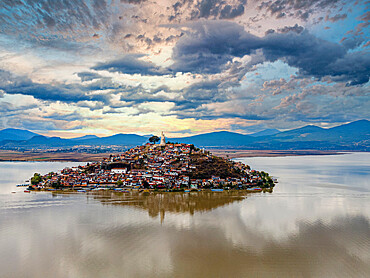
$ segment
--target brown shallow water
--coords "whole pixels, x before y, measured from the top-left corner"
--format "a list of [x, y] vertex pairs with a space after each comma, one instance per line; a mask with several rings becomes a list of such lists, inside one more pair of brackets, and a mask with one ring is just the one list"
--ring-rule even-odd
[[[58, 195], [49, 193], [25, 194], [13, 186], [37, 170], [42, 171], [55, 170], [71, 163], [0, 163], [0, 277], [370, 277], [370, 155], [365, 153], [329, 156], [286, 157], [242, 159], [254, 168], [267, 171], [280, 180], [273, 193], [257, 193], [249, 195], [240, 192], [164, 194], [117, 194], [111, 193]], [[9, 192], [17, 190], [15, 194]]]

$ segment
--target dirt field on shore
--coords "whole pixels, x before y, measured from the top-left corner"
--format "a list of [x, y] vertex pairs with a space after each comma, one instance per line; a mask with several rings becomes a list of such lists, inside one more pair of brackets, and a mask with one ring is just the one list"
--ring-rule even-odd
[[0, 161], [70, 161], [77, 162], [81, 161], [82, 162], [99, 161], [105, 157], [109, 157], [110, 153], [100, 153], [96, 154], [92, 153], [65, 152], [61, 153], [53, 152], [45, 152], [23, 151], [25, 152], [14, 151], [0, 150]]
[[[110, 153], [100, 153], [96, 154], [92, 153], [65, 152], [47, 152], [23, 151], [25, 152], [16, 151], [0, 150], [0, 161], [75, 161], [79, 162], [101, 161], [105, 157], [109, 157]], [[334, 151], [301, 150], [296, 150], [292, 151], [288, 150], [251, 150], [229, 149], [211, 149], [210, 151], [217, 156], [232, 158], [247, 157], [264, 157], [287, 156], [312, 155], [331, 155], [340, 154], [340, 152]]]

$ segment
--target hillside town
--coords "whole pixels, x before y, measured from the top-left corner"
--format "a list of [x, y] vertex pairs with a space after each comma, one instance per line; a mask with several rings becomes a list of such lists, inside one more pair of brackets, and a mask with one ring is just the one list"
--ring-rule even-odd
[[262, 191], [262, 189], [271, 189], [274, 185], [274, 181], [267, 173], [251, 170], [248, 165], [212, 155], [209, 151], [197, 148], [190, 144], [166, 143], [163, 132], [159, 144], [150, 143], [130, 149], [121, 154], [113, 154], [99, 162], [88, 163], [84, 166], [66, 168], [56, 173], [52, 172], [42, 176], [36, 173], [31, 179], [31, 185], [29, 189], [42, 189], [46, 190], [69, 189], [83, 191], [92, 190], [113, 189], [119, 191], [130, 189], [172, 191], [180, 191], [209, 189], [214, 191], [228, 189], [243, 189], [255, 191]]

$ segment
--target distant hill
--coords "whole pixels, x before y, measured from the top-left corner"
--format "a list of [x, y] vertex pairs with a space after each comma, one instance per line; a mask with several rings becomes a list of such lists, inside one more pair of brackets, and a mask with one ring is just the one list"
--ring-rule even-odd
[[274, 135], [278, 133], [279, 133], [281, 132], [277, 129], [266, 129], [255, 133], [249, 134], [247, 135], [255, 137], [264, 136]]
[[52, 148], [61, 147], [69, 147], [81, 145], [93, 145], [100, 146], [102, 145], [107, 146], [111, 145], [132, 146], [140, 145], [148, 141], [148, 138], [139, 135], [133, 134], [116, 134], [116, 135], [105, 137], [98, 137], [94, 135], [89, 135], [81, 137], [69, 139], [66, 139], [58, 137], [48, 137], [40, 135], [33, 136], [33, 137], [27, 140], [3, 140], [0, 142], [0, 146], [29, 148], [39, 147], [43, 148], [54, 147]]
[[326, 135], [326, 140], [334, 141], [349, 142], [355, 141], [370, 140], [370, 121], [364, 120], [359, 120], [361, 121], [356, 121], [351, 123], [335, 127], [328, 129]]
[[90, 139], [94, 139], [99, 138], [98, 136], [94, 135], [86, 135], [81, 137], [71, 138], [71, 139], [76, 141]]
[[[370, 151], [370, 122], [366, 120], [362, 120], [327, 129], [311, 125], [282, 132], [275, 130], [266, 130], [250, 135], [245, 135], [228, 131], [214, 132], [186, 137], [178, 138], [166, 138], [169, 142], [189, 143], [199, 147], [216, 148], [228, 148], [290, 150], [308, 149], [327, 150], [347, 150]], [[148, 136], [142, 136], [134, 134], [117, 134], [112, 136], [102, 137], [91, 135], [70, 139], [65, 139], [58, 137], [48, 137], [39, 135], [25, 130], [10, 129], [0, 130], [0, 147], [5, 148], [12, 148], [16, 147], [27, 148], [41, 147], [45, 148], [52, 147], [64, 147], [81, 145], [102, 146], [116, 145], [127, 146], [134, 146], [143, 144], [148, 142]]]
[[0, 141], [7, 140], [26, 140], [30, 139], [34, 136], [37, 136], [38, 134], [31, 132], [27, 130], [15, 129], [11, 128], [7, 128], [0, 131]]
[[370, 122], [366, 120], [362, 120], [327, 129], [325, 129], [315, 126], [305, 126], [305, 127], [288, 131], [282, 132], [271, 137], [271, 139], [275, 140], [294, 141], [309, 141], [332, 142], [337, 143], [352, 142], [356, 142], [370, 139]]
[[370, 151], [370, 122], [366, 120], [361, 120], [332, 128], [326, 129], [311, 125], [308, 125], [303, 127], [269, 135], [270, 134], [263, 135], [263, 133], [258, 136], [245, 135], [229, 132], [216, 132], [187, 137], [181, 138], [169, 138], [170, 141], [189, 143], [203, 147], [240, 147], [248, 149], [279, 149], [283, 150], [292, 149], [292, 150], [299, 149], [337, 150], [353, 150]]
[[172, 142], [186, 143], [191, 144], [198, 146], [218, 147], [222, 146], [226, 147], [233, 146], [244, 146], [256, 140], [251, 136], [225, 131], [220, 132], [214, 132], [203, 134], [188, 137], [178, 138], [169, 138], [168, 140]]
[[308, 125], [301, 128], [291, 130], [272, 135], [268, 138], [284, 141], [284, 142], [289, 141], [309, 141], [306, 139], [310, 139], [320, 137], [322, 133], [326, 131], [325, 129], [316, 126], [310, 125]]
[[327, 129], [326, 129], [310, 125], [304, 127], [283, 132], [270, 136], [260, 137], [258, 143], [253, 147], [258, 147], [266, 149], [314, 149], [337, 150], [366, 150], [370, 151], [370, 122], [366, 120], [362, 120]]
[[55, 147], [60, 147], [69, 146], [71, 141], [70, 139], [65, 139], [58, 137], [49, 137], [38, 135], [39, 136], [35, 136], [28, 140], [27, 141], [23, 141], [19, 143], [22, 146], [27, 146], [38, 147], [42, 146]]

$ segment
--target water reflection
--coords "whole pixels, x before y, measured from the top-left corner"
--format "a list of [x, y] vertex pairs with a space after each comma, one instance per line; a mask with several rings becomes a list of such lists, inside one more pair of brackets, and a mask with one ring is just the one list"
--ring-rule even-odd
[[[280, 179], [272, 194], [262, 193], [248, 195], [210, 192], [158, 194], [117, 194], [110, 192], [95, 194], [70, 194], [32, 193], [0, 194], [0, 277], [205, 277], [370, 277], [370, 175], [369, 154], [353, 154], [347, 156], [248, 159], [249, 164], [258, 169], [267, 170]], [[7, 169], [3, 167], [2, 176], [6, 175]]]
[[147, 210], [150, 216], [155, 218], [160, 214], [162, 223], [166, 212], [177, 213], [189, 213], [192, 215], [196, 212], [202, 212], [214, 209], [218, 207], [224, 206], [233, 202], [240, 201], [246, 198], [246, 193], [242, 191], [235, 191], [213, 192], [203, 191], [201, 192], [179, 193], [159, 193], [155, 192], [147, 193], [136, 193], [134, 192], [130, 193], [102, 192], [86, 195], [90, 198], [93, 198], [105, 204], [127, 206], [132, 206], [146, 210]]
[[[0, 244], [3, 254], [8, 254], [0, 258], [0, 277], [254, 277], [369, 277], [369, 221], [364, 216], [335, 218], [329, 225], [319, 221], [312, 223], [299, 223], [299, 232], [282, 240], [275, 240], [241, 224], [235, 214], [226, 226], [217, 222], [220, 216], [218, 209], [200, 214], [198, 218], [184, 226], [180, 223], [189, 220], [184, 213], [160, 226], [151, 216], [148, 220], [144, 211], [120, 206], [106, 206], [103, 211], [97, 206], [91, 204], [86, 207], [82, 206], [50, 211], [41, 210], [24, 218], [18, 215], [1, 223], [7, 227], [0, 229]], [[242, 233], [245, 245], [235, 244], [229, 235], [229, 229], [234, 229]]]

